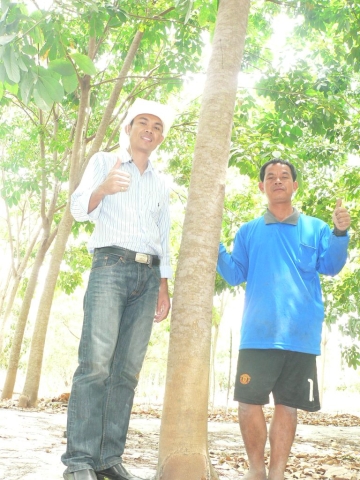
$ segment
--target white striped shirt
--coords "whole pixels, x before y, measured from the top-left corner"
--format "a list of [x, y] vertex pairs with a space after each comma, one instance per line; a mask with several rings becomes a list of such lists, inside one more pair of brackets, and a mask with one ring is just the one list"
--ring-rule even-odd
[[91, 213], [87, 213], [91, 194], [105, 179], [119, 157], [119, 154], [101, 152], [97, 153], [91, 158], [78, 187], [71, 196], [71, 213], [77, 221], [85, 221], [89, 220], [95, 223], [95, 229], [89, 240], [88, 248], [91, 253], [97, 248], [107, 246], [117, 246], [138, 252], [158, 255], [160, 259], [160, 270], [162, 278], [171, 278], [169, 239], [170, 224], [169, 205], [169, 191], [164, 181], [158, 175], [149, 161], [146, 171], [141, 175], [137, 167], [131, 160], [129, 153], [123, 149], [119, 152], [123, 163], [120, 168], [131, 174], [130, 186], [127, 191], [105, 196], [98, 206]]

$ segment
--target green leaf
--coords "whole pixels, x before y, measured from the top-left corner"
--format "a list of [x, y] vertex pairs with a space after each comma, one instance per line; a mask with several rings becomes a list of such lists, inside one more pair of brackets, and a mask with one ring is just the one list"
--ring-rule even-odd
[[8, 49], [5, 51], [4, 58], [4, 63], [7, 75], [10, 81], [14, 81], [12, 82], [17, 83], [20, 81], [20, 71], [19, 67], [17, 63], [17, 59], [15, 53], [13, 49]]
[[64, 88], [67, 93], [71, 93], [75, 91], [77, 89], [78, 85], [78, 80], [77, 75], [74, 75], [70, 76], [66, 76], [61, 79]]
[[[90, 28], [89, 32], [90, 36], [101, 36], [103, 31], [104, 31], [104, 27], [102, 19], [98, 16], [96, 15], [92, 15], [89, 24]], [[116, 21], [119, 26], [121, 22], [118, 22], [115, 16], [112, 20]], [[110, 19], [109, 25], [111, 25], [111, 21]]]
[[28, 69], [23, 60], [20, 56], [18, 59], [18, 65], [21, 70], [25, 72], [29, 71], [28, 70]]
[[301, 128], [297, 126], [295, 126], [291, 128], [291, 134], [297, 136], [297, 137], [301, 137], [303, 134], [303, 132]]
[[0, 63], [0, 82], [3, 82], [8, 80], [5, 67], [4, 64]]
[[35, 44], [42, 44], [44, 39], [43, 36], [41, 29], [37, 26], [30, 30], [29, 34], [31, 38], [32, 38]]
[[1, 8], [2, 12], [3, 12], [1, 17], [0, 20], [2, 22], [4, 21], [7, 15], [10, 3], [10, 0], [1, 0]]
[[25, 45], [22, 50], [25, 54], [32, 56], [36, 55], [38, 52], [37, 48], [31, 45]]
[[16, 34], [11, 34], [13, 35], [1, 35], [0, 38], [0, 45], [6, 45], [6, 44], [11, 42], [16, 36]]
[[[49, 98], [54, 102], [59, 102], [63, 99], [64, 95], [64, 91], [63, 87], [58, 81], [58, 80], [49, 76], [40, 76], [39, 79], [38, 83], [42, 83], [43, 86], [46, 91]], [[44, 91], [41, 87], [39, 91]]]
[[2, 99], [4, 92], [4, 87], [3, 83], [0, 83], [0, 100]]
[[75, 53], [70, 55], [73, 59], [76, 64], [85, 74], [92, 75], [96, 74], [96, 69], [92, 61], [88, 56], [79, 53]]
[[123, 10], [119, 9], [118, 11], [117, 9], [117, 17], [120, 19], [122, 23], [126, 22], [128, 18], [128, 13]]
[[206, 3], [203, 3], [199, 9], [198, 17], [198, 21], [200, 26], [203, 27], [209, 22], [209, 17], [212, 13], [211, 11], [212, 9], [210, 5]]
[[5, 88], [6, 90], [14, 95], [17, 95], [19, 88], [17, 83], [15, 84], [10, 84], [6, 82], [5, 83]]
[[25, 75], [20, 83], [20, 89], [21, 97], [24, 103], [28, 104], [31, 97], [32, 90], [34, 85], [35, 81], [34, 77], [31, 75]]
[[110, 23], [108, 23], [110, 27], [116, 27], [120, 26], [123, 22], [118, 18], [116, 17], [112, 17], [109, 22]]
[[53, 103], [44, 86], [39, 80], [35, 85], [33, 93], [34, 99], [34, 100], [37, 106], [42, 110], [47, 111], [51, 110]]
[[51, 61], [49, 64], [49, 69], [50, 69], [58, 73], [63, 76], [72, 76], [75, 74], [75, 70], [72, 64], [69, 60], [63, 59], [58, 59]]

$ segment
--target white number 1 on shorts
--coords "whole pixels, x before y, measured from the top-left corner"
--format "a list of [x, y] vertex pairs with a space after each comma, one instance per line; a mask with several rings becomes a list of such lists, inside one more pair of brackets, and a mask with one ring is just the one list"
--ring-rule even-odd
[[314, 401], [313, 388], [313, 381], [312, 379], [308, 379], [309, 385], [310, 383], [309, 397], [309, 401]]

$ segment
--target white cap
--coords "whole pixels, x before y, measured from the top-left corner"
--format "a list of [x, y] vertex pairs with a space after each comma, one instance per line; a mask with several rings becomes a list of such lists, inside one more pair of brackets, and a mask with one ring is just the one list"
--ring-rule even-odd
[[162, 134], [164, 138], [165, 138], [170, 129], [171, 126], [174, 121], [176, 113], [172, 107], [153, 101], [142, 99], [137, 97], [134, 102], [130, 107], [126, 116], [122, 124], [120, 135], [120, 146], [126, 148], [127, 148], [128, 144], [128, 136], [125, 132], [125, 127], [131, 123], [136, 116], [143, 114], [151, 114], [158, 117], [162, 122], [163, 126], [163, 130]]

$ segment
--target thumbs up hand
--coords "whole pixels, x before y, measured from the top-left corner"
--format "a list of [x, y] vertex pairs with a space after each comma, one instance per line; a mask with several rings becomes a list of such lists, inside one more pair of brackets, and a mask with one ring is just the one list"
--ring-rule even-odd
[[122, 162], [121, 158], [118, 158], [116, 162], [112, 168], [104, 181], [100, 186], [103, 194], [106, 195], [112, 195], [119, 192], [124, 192], [128, 190], [130, 183], [131, 178], [130, 174], [120, 169]]
[[339, 199], [338, 199], [336, 203], [336, 206], [332, 217], [334, 225], [338, 230], [343, 231], [347, 230], [349, 228], [351, 221], [350, 216], [348, 212], [345, 208], [341, 206], [343, 200]]

